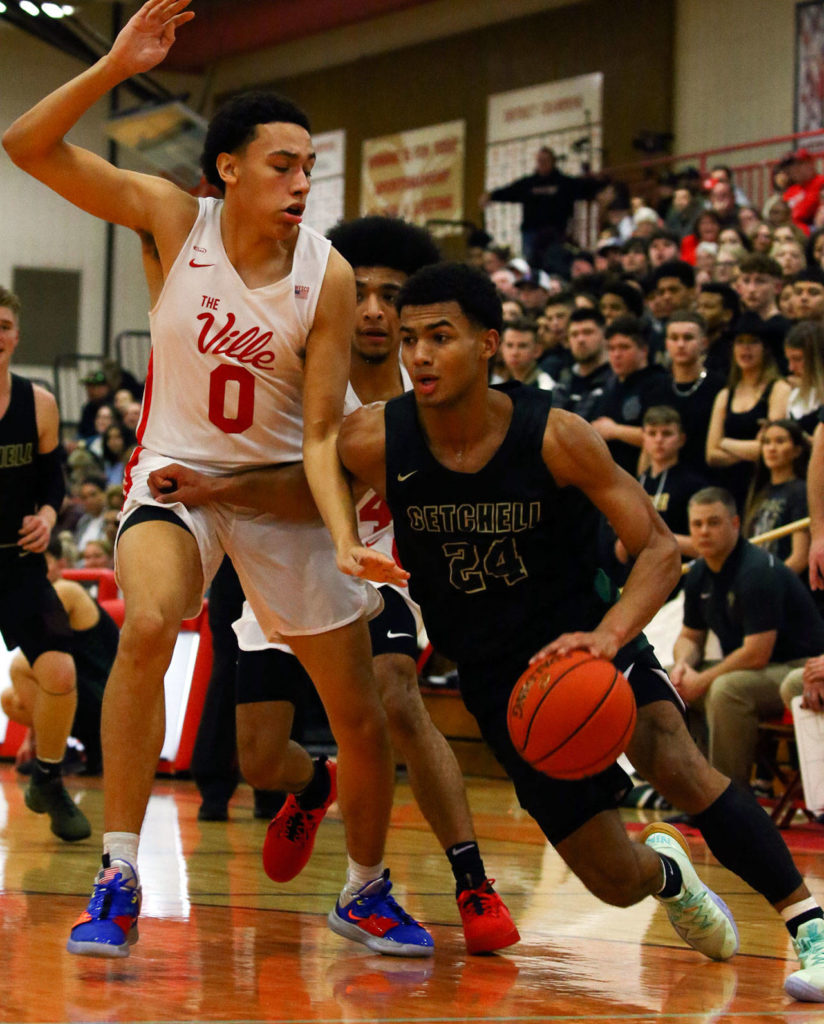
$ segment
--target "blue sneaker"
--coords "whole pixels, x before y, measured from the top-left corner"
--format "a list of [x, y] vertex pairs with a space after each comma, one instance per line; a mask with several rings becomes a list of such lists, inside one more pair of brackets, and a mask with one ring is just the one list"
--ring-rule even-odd
[[388, 955], [411, 957], [428, 957], [434, 953], [434, 943], [431, 935], [398, 905], [390, 893], [392, 886], [387, 868], [381, 877], [363, 886], [351, 901], [342, 907], [339, 901], [327, 917], [330, 929], [344, 937], [363, 944], [373, 951]]
[[133, 865], [116, 859], [110, 866], [105, 864], [96, 878], [92, 895], [87, 908], [73, 925], [66, 948], [72, 954], [106, 957], [125, 957], [129, 955], [129, 947], [138, 940], [138, 916], [140, 911], [142, 894]]

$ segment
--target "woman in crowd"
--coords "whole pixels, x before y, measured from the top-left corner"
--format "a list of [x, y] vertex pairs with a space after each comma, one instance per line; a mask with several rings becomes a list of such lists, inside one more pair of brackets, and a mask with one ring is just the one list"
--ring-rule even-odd
[[132, 453], [135, 441], [130, 432], [117, 423], [112, 423], [106, 429], [102, 438], [102, 446], [101, 459], [107, 484], [118, 484], [122, 483], [127, 462]]
[[692, 233], [683, 238], [681, 246], [681, 258], [694, 265], [697, 245], [702, 242], [709, 242], [718, 243], [722, 227], [718, 216], [713, 210], [703, 210], [697, 217], [694, 224]]
[[818, 420], [818, 410], [824, 403], [824, 325], [814, 320], [803, 320], [792, 327], [785, 338], [784, 347], [789, 369], [791, 389], [788, 399], [787, 416], [797, 423], [810, 441]]
[[[746, 503], [743, 520], [743, 536], [754, 537], [804, 518], [808, 515], [805, 477], [809, 446], [806, 438], [798, 423], [790, 419], [770, 420], [759, 434], [760, 453]], [[773, 554], [799, 575], [806, 575], [810, 542], [809, 529], [801, 529], [783, 537], [764, 543], [763, 549]]]
[[746, 313], [739, 318], [733, 343], [733, 357], [727, 386], [718, 393], [714, 402], [707, 439], [706, 460], [711, 467], [724, 470], [723, 484], [735, 497], [739, 510], [743, 508], [755, 465], [760, 455], [759, 433], [765, 421], [785, 418], [791, 385], [782, 379], [770, 347], [765, 343], [763, 322], [757, 314]]

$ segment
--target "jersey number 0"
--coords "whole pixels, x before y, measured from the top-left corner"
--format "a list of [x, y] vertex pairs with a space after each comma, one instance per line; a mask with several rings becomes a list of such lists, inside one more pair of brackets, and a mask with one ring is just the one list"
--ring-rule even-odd
[[254, 417], [255, 380], [254, 375], [242, 365], [221, 364], [210, 373], [208, 414], [210, 421], [227, 434], [242, 433], [252, 425]]

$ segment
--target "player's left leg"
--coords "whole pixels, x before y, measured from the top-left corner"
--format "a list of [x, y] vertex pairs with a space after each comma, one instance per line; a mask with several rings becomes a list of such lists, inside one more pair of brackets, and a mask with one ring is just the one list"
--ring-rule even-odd
[[824, 914], [804, 883], [778, 830], [748, 790], [736, 785], [709, 765], [690, 737], [678, 708], [667, 699], [640, 706], [635, 734], [627, 752], [634, 766], [673, 804], [691, 815], [715, 857], [767, 899], [783, 917], [803, 967], [788, 978], [784, 988], [792, 997], [804, 1001], [824, 1001]]
[[514, 944], [520, 937], [508, 910], [487, 878], [476, 838], [461, 771], [454, 753], [446, 739], [433, 723], [421, 696], [415, 660], [406, 653], [383, 653], [374, 657], [373, 664], [381, 700], [386, 711], [392, 743], [406, 767], [412, 792], [420, 809], [446, 853], [456, 881], [456, 894], [468, 951], [472, 954], [490, 952]]
[[[359, 618], [342, 627], [314, 635], [290, 636], [288, 640], [313, 682], [324, 705], [338, 747], [337, 780], [338, 801], [345, 826], [349, 865], [348, 879], [334, 910], [329, 915], [329, 925], [340, 935], [363, 943], [376, 952], [405, 956], [427, 956], [433, 953], [432, 937], [399, 906], [390, 895], [391, 885], [383, 863], [384, 847], [391, 809], [394, 776], [388, 732], [371, 665], [371, 646], [365, 619]], [[388, 931], [382, 918], [397, 922]]]

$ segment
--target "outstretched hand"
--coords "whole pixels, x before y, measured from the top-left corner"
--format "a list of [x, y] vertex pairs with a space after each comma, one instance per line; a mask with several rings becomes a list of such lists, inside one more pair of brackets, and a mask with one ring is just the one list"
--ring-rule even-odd
[[136, 12], [119, 33], [114, 42], [109, 57], [120, 66], [127, 77], [139, 73], [149, 71], [163, 61], [175, 40], [176, 29], [195, 17], [195, 12], [184, 10], [192, 0], [149, 0]]
[[337, 560], [338, 568], [345, 574], [365, 579], [375, 583], [389, 583], [405, 587], [410, 574], [404, 570], [390, 557], [374, 549], [363, 546], [355, 546], [343, 553], [338, 553]]

